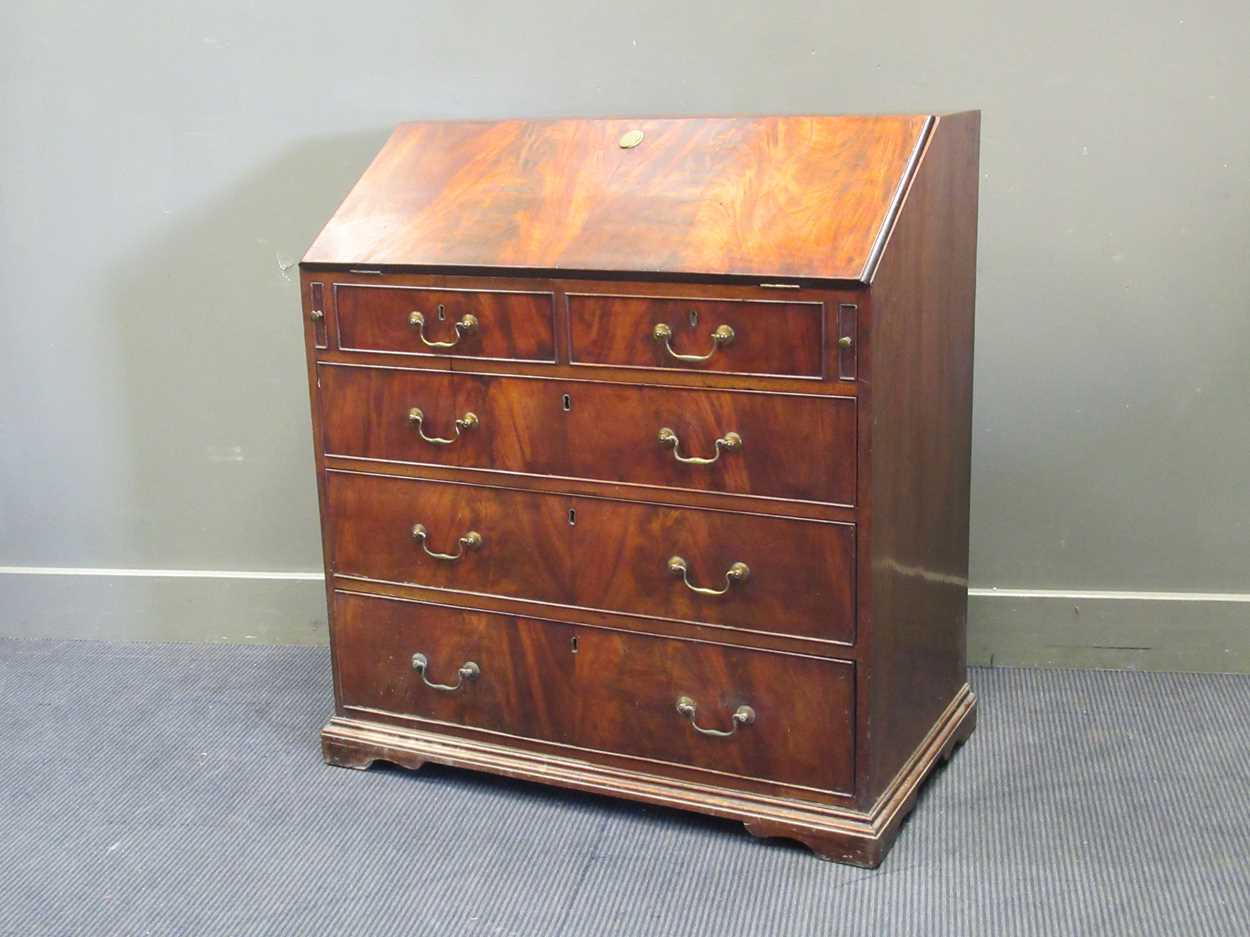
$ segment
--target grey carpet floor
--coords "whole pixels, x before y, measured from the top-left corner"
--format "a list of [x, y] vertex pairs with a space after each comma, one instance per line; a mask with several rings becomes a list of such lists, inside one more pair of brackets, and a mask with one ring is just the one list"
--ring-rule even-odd
[[874, 935], [1250, 935], [1250, 677], [1013, 670], [974, 670], [982, 723], [971, 741], [933, 778], [881, 870], [868, 871], [821, 862], [797, 846], [753, 839], [728, 822], [447, 769], [347, 771], [322, 765], [316, 735], [331, 706], [328, 655], [323, 649], [0, 641], [0, 933], [8, 935], [582, 935]]

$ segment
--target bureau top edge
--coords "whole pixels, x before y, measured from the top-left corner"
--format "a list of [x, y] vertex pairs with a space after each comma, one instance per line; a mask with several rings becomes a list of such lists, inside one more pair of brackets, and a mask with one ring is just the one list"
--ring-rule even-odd
[[432, 276], [626, 283], [633, 282], [655, 284], [673, 283], [721, 286], [771, 288], [779, 290], [826, 290], [861, 291], [870, 288], [864, 280], [797, 277], [759, 273], [711, 274], [688, 272], [673, 272], [638, 270], [576, 270], [553, 268], [530, 268], [503, 266], [467, 266], [358, 263], [346, 262], [313, 262], [305, 260], [299, 263], [299, 270], [308, 276], [346, 274], [386, 277], [407, 276]]

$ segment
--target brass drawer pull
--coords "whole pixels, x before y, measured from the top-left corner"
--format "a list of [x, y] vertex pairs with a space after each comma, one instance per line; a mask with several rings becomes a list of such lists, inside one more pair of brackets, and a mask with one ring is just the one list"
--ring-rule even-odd
[[688, 574], [689, 570], [687, 562], [683, 557], [674, 555], [668, 561], [668, 570], [673, 576], [680, 577], [688, 588], [697, 594], [717, 596], [728, 593], [734, 582], [744, 582], [750, 577], [750, 570], [747, 564], [742, 562], [734, 562], [725, 573], [725, 588], [717, 589], [697, 586], [691, 583]]
[[680, 696], [676, 702], [676, 711], [688, 719], [692, 727], [698, 732], [704, 735], [719, 737], [726, 737], [733, 736], [740, 726], [753, 724], [756, 717], [754, 709], [747, 705], [742, 705], [737, 708], [732, 715], [732, 728], [728, 730], [723, 730], [704, 728], [698, 725], [696, 721], [696, 703], [689, 696]]
[[671, 428], [665, 427], [659, 430], [658, 441], [661, 446], [669, 447], [673, 449], [674, 458], [681, 463], [701, 465], [712, 464], [718, 460], [722, 451], [739, 451], [743, 446], [743, 439], [735, 432], [729, 432], [715, 440], [715, 446], [716, 454], [710, 458], [691, 456], [683, 456], [678, 452], [679, 438]]
[[722, 346], [726, 346], [732, 343], [735, 337], [735, 332], [729, 325], [723, 324], [718, 326], [711, 334], [713, 345], [712, 349], [703, 355], [677, 353], [671, 346], [673, 334], [672, 328], [667, 323], [659, 323], [654, 326], [652, 333], [652, 339], [657, 343], [663, 342], [665, 350], [674, 359], [685, 362], [701, 362], [709, 360]]
[[429, 443], [439, 445], [449, 445], [457, 441], [463, 432], [479, 426], [479, 419], [474, 412], [466, 412], [464, 416], [455, 421], [455, 436], [451, 438], [432, 437], [425, 434], [423, 428], [424, 413], [420, 408], [412, 407], [408, 413], [408, 421], [416, 428], [421, 439]]
[[431, 557], [439, 560], [454, 561], [458, 560], [464, 556], [466, 550], [477, 550], [481, 548], [483, 543], [483, 538], [478, 532], [471, 530], [458, 539], [458, 548], [456, 554], [448, 554], [432, 551], [427, 545], [428, 533], [427, 529], [422, 523], [417, 523], [412, 528], [411, 532], [412, 538], [420, 544], [424, 552]]
[[455, 340], [447, 341], [431, 341], [425, 337], [423, 329], [425, 320], [423, 314], [415, 310], [410, 313], [408, 320], [410, 327], [416, 329], [420, 339], [427, 347], [443, 349], [455, 347], [465, 335], [473, 334], [478, 331], [479, 321], [475, 315], [466, 314], [453, 324], [456, 334]]
[[474, 661], [466, 661], [458, 670], [458, 679], [456, 683], [451, 685], [432, 682], [426, 677], [426, 670], [428, 666], [428, 658], [422, 652], [413, 654], [411, 661], [412, 669], [416, 671], [427, 686], [434, 689], [449, 692], [461, 689], [465, 684], [465, 680], [475, 680], [480, 674], [480, 668]]

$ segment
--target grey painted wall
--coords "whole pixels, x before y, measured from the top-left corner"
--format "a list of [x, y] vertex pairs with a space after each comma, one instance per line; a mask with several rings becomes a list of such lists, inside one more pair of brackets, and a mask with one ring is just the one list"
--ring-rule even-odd
[[[8, 4], [0, 44], [0, 309], [0, 566], [315, 572], [320, 563], [294, 263], [396, 121], [425, 117], [984, 109], [983, 167], [973, 495], [973, 586], [1055, 594], [975, 597], [973, 651], [982, 660], [1130, 665], [1250, 666], [1250, 605], [1227, 596], [1081, 597], [1084, 590], [1246, 594], [1250, 560], [1250, 207], [1250, 13], [1243, 0], [1040, 4], [551, 2], [134, 2], [88, 5], [25, 0]], [[319, 640], [317, 582], [279, 579], [263, 601], [232, 580], [146, 582], [0, 574], [0, 633]]]

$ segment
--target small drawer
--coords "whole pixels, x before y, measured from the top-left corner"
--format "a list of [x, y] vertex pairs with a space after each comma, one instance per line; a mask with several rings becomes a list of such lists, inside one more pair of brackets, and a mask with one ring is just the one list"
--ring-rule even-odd
[[573, 364], [690, 370], [748, 375], [820, 378], [824, 376], [824, 304], [818, 302], [687, 298], [591, 294], [567, 294], [571, 346], [570, 359]]
[[554, 299], [552, 293], [496, 290], [442, 289], [424, 287], [335, 283], [334, 292], [340, 350], [381, 353], [446, 356], [545, 362], [554, 362]]
[[849, 792], [853, 786], [854, 664], [776, 651], [764, 651], [388, 599], [339, 593], [335, 597], [335, 650], [342, 706], [366, 718], [379, 715], [453, 724], [571, 746], [592, 760], [605, 751], [641, 759], [641, 769], [663, 771], [666, 764], [837, 793]]
[[856, 398], [678, 388], [476, 375], [324, 364], [319, 367], [324, 452], [329, 455], [441, 465], [823, 503], [853, 506], [856, 493]]

